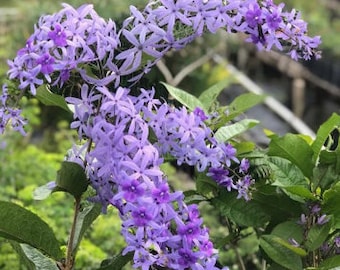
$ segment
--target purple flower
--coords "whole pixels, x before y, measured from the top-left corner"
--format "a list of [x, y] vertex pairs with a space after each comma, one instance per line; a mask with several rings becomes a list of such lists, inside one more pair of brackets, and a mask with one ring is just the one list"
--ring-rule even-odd
[[137, 180], [133, 179], [134, 180], [124, 180], [122, 184], [122, 190], [124, 191], [123, 196], [127, 201], [132, 202], [136, 201], [137, 198], [142, 196], [144, 193], [144, 189], [141, 183], [140, 184]]
[[154, 199], [157, 203], [168, 203], [170, 199], [169, 188], [168, 184], [164, 183], [162, 183], [159, 187], [152, 190], [152, 194]]
[[197, 259], [198, 259], [196, 254], [191, 250], [189, 249], [181, 248], [178, 253], [178, 254], [180, 257], [178, 260], [180, 266], [185, 268], [189, 267], [193, 264], [196, 263]]
[[193, 112], [195, 115], [196, 115], [203, 121], [207, 120], [208, 118], [203, 110], [198, 107], [196, 107]]
[[133, 211], [132, 210], [132, 215], [134, 223], [137, 226], [144, 226], [148, 224], [152, 219], [153, 217], [150, 212], [150, 209], [142, 206], [137, 209]]
[[54, 30], [48, 32], [48, 37], [53, 40], [53, 41], [56, 46], [63, 47], [67, 45], [66, 39], [67, 37], [65, 31], [63, 31], [62, 26], [59, 24], [58, 24], [54, 26]]
[[249, 6], [247, 11], [245, 15], [245, 18], [250, 27], [255, 27], [262, 24], [263, 19], [262, 14], [262, 12], [258, 4], [256, 3], [251, 3]]
[[331, 219], [328, 217], [326, 217], [328, 216], [324, 214], [322, 215], [319, 217], [318, 216], [317, 223], [319, 225], [323, 225], [327, 223], [329, 223], [327, 222]]
[[41, 65], [41, 69], [40, 71], [44, 74], [49, 74], [53, 72], [54, 70], [53, 65], [55, 61], [56, 60], [47, 53], [44, 54], [36, 60], [37, 64]]
[[183, 225], [179, 226], [178, 231], [179, 235], [183, 236], [184, 238], [185, 236], [188, 241], [192, 241], [195, 238], [200, 234], [200, 230], [201, 220], [196, 220]]

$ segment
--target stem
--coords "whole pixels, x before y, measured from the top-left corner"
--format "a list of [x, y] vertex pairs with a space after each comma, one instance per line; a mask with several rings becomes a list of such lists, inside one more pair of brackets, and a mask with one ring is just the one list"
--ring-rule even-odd
[[234, 246], [234, 250], [235, 252], [240, 265], [241, 270], [246, 270], [243, 260], [236, 246]]
[[64, 270], [71, 270], [73, 267], [74, 262], [73, 253], [73, 248], [75, 233], [76, 225], [80, 207], [81, 198], [75, 198], [74, 214], [73, 221], [69, 237], [69, 239], [67, 247], [67, 251], [66, 260], [64, 266]]

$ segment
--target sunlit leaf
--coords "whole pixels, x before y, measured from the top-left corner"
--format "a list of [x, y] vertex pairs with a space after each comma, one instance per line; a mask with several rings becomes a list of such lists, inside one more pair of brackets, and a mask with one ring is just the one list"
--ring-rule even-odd
[[263, 95], [259, 95], [251, 93], [246, 93], [238, 96], [229, 104], [228, 108], [228, 112], [227, 116], [225, 120], [227, 122], [233, 119], [237, 116], [243, 113], [253, 107], [261, 103], [265, 100], [265, 96]]
[[313, 151], [310, 145], [303, 139], [300, 136], [292, 134], [288, 134], [282, 137], [273, 137], [269, 145], [269, 150], [268, 154], [272, 156], [276, 156], [284, 158], [289, 160], [301, 170], [306, 177], [311, 177], [313, 170], [314, 166], [312, 162]]
[[211, 106], [215, 101], [221, 92], [233, 82], [235, 80], [231, 77], [227, 77], [227, 78], [215, 84], [204, 91], [203, 91], [199, 97], [199, 99], [203, 104], [205, 108], [210, 108]]
[[252, 128], [257, 125], [259, 121], [252, 119], [243, 119], [233, 124], [225, 126], [222, 127], [217, 130], [214, 137], [216, 138], [218, 142], [225, 142], [236, 136], [237, 136]]
[[206, 112], [207, 112], [206, 108], [202, 102], [196, 97], [185, 91], [165, 83], [163, 83], [163, 84], [171, 95], [173, 97], [183, 105], [185, 106], [192, 111], [196, 108], [198, 107], [202, 109]]

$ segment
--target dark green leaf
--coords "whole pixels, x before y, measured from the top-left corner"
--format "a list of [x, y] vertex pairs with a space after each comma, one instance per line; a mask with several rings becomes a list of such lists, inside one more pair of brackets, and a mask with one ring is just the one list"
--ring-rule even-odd
[[313, 156], [313, 160], [314, 164], [316, 163], [317, 159], [322, 148], [332, 130], [336, 127], [340, 127], [340, 117], [337, 113], [333, 113], [329, 119], [321, 125], [317, 132], [316, 138], [312, 145], [313, 152], [314, 152]]
[[39, 101], [48, 106], [57, 106], [63, 109], [68, 112], [71, 112], [67, 105], [64, 98], [62, 96], [55, 94], [50, 91], [46, 85], [43, 85], [39, 87], [38, 86], [36, 96]]
[[97, 270], [119, 270], [123, 269], [124, 266], [133, 259], [133, 252], [131, 252], [124, 255], [124, 256], [120, 254], [111, 259], [105, 260], [102, 262], [101, 267]]
[[301, 205], [299, 202], [293, 200], [284, 193], [283, 192], [279, 192], [278, 188], [270, 185], [265, 185], [263, 186], [256, 187], [257, 191], [253, 193], [253, 200], [257, 202], [261, 207], [270, 217], [270, 222], [267, 226], [267, 230], [273, 229], [276, 225], [291, 219], [297, 219], [300, 215], [302, 210]]
[[233, 124], [225, 126], [222, 127], [217, 130], [214, 137], [216, 138], [218, 142], [225, 142], [236, 136], [241, 134], [257, 125], [259, 121], [252, 119], [244, 119], [242, 120], [237, 122]]
[[184, 199], [186, 204], [197, 204], [204, 201], [207, 201], [207, 198], [199, 194], [194, 190], [187, 190], [189, 191], [184, 191], [183, 193], [185, 197], [185, 199]]
[[232, 77], [227, 77], [227, 78], [221, 81], [210, 87], [200, 94], [199, 99], [203, 104], [205, 108], [209, 109], [211, 106], [216, 100], [218, 96], [225, 88], [231, 84], [234, 80]]
[[317, 269], [322, 270], [335, 270], [339, 269], [340, 263], [340, 255], [338, 255], [328, 258], [321, 263], [319, 268]]
[[[303, 229], [301, 225], [297, 224], [297, 222], [293, 221], [286, 221], [284, 222], [279, 224], [272, 230], [271, 234], [279, 237], [287, 241], [289, 241], [289, 239], [293, 239], [299, 243], [303, 241], [304, 236], [303, 235]], [[303, 254], [298, 254], [305, 257], [306, 253], [304, 251]]]
[[43, 270], [59, 270], [55, 261], [43, 255], [41, 252], [34, 248], [26, 244], [21, 244], [12, 241], [11, 245], [12, 245], [21, 258], [22, 263], [23, 262], [27, 265], [28, 269]]
[[324, 192], [323, 199], [323, 205], [322, 209], [324, 213], [329, 215], [333, 215], [334, 219], [334, 226], [339, 229], [340, 227], [340, 206], [339, 208], [340, 202], [340, 182], [338, 182], [330, 189]]
[[306, 244], [305, 244], [307, 248], [309, 251], [313, 251], [320, 247], [325, 241], [327, 238], [329, 234], [329, 232], [331, 228], [331, 223], [330, 221], [325, 224], [321, 225], [315, 224], [309, 231], [307, 237]]
[[185, 106], [192, 111], [197, 107], [201, 108], [203, 110], [207, 113], [207, 111], [205, 107], [201, 101], [196, 97], [185, 91], [165, 83], [163, 83], [163, 84], [171, 95], [173, 97], [183, 105]]
[[312, 162], [313, 151], [310, 145], [303, 139], [300, 136], [292, 134], [288, 134], [283, 137], [273, 137], [269, 145], [269, 150], [268, 154], [272, 156], [276, 156], [284, 158], [289, 160], [301, 170], [306, 177], [311, 178], [314, 166]]
[[217, 192], [218, 188], [217, 184], [211, 178], [207, 176], [203, 173], [199, 173], [197, 176], [195, 183], [196, 183], [196, 189], [198, 193], [199, 194], [207, 198], [213, 198]]
[[35, 214], [16, 204], [9, 202], [0, 201], [0, 236], [21, 243], [25, 243], [41, 251], [51, 257], [57, 260], [63, 256], [58, 242], [51, 228], [39, 217]]
[[222, 215], [226, 216], [236, 223], [242, 226], [246, 226], [259, 227], [263, 226], [270, 220], [270, 216], [266, 213], [258, 202], [254, 200], [246, 201], [243, 199], [237, 199], [237, 194], [225, 191], [221, 191], [218, 197], [217, 197], [212, 200], [213, 205], [219, 210]]
[[73, 162], [63, 161], [60, 169], [57, 174], [57, 178], [56, 182], [57, 186], [54, 191], [66, 191], [72, 195], [76, 198], [80, 198], [81, 196], [86, 190], [88, 186], [88, 181], [85, 173], [83, 168], [78, 164]]
[[264, 251], [273, 261], [282, 266], [290, 270], [302, 270], [302, 261], [300, 256], [295, 252], [294, 253], [294, 248], [290, 244], [278, 237], [273, 235], [263, 235], [260, 239], [260, 246]]
[[82, 238], [87, 229], [88, 229], [96, 218], [100, 215], [101, 211], [101, 205], [97, 204], [91, 204], [81, 210], [77, 218], [75, 229], [74, 240], [72, 251], [75, 254], [78, 248]]
[[338, 182], [339, 180], [340, 182], [340, 174], [335, 170], [335, 166], [318, 164], [320, 165], [318, 167], [314, 169], [313, 174], [312, 181], [314, 189], [321, 188], [322, 190], [323, 191], [329, 189], [333, 184]]
[[227, 122], [233, 119], [237, 116], [243, 113], [249, 109], [263, 102], [265, 98], [265, 96], [263, 95], [259, 95], [251, 93], [246, 93], [238, 96], [229, 104], [228, 109], [228, 114], [224, 122]]

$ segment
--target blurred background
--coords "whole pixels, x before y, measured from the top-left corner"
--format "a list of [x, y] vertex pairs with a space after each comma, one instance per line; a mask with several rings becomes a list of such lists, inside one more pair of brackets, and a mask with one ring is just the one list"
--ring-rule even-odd
[[[286, 0], [286, 8], [294, 8], [301, 11], [303, 19], [309, 22], [310, 35], [321, 35], [322, 41], [322, 60], [296, 63], [285, 56], [276, 52], [258, 52], [252, 45], [243, 42], [244, 37], [240, 35], [230, 35], [220, 32], [215, 35], [206, 34], [181, 51], [169, 53], [161, 63], [147, 77], [152, 81], [166, 81], [197, 95], [208, 87], [227, 77], [233, 77], [235, 71], [240, 72], [255, 86], [287, 108], [313, 132], [334, 112], [340, 113], [340, 0]], [[74, 132], [68, 129], [72, 116], [57, 108], [43, 106], [36, 100], [23, 99], [24, 115], [30, 119], [28, 136], [24, 139], [16, 134], [8, 133], [0, 138], [0, 200], [10, 200], [25, 206], [36, 213], [49, 223], [56, 233], [60, 242], [65, 244], [72, 219], [73, 202], [71, 197], [57, 193], [42, 202], [33, 200], [32, 193], [35, 188], [55, 179], [56, 173], [65, 154], [76, 139]], [[5, 79], [7, 68], [6, 60], [14, 57], [18, 49], [24, 46], [26, 40], [33, 31], [33, 25], [41, 15], [58, 11], [64, 1], [48, 0], [0, 0], [0, 82]], [[110, 214], [99, 217], [81, 245], [76, 269], [95, 269], [101, 261], [118, 253], [124, 246], [124, 241], [119, 234], [120, 224], [116, 214]], [[267, 141], [263, 133], [264, 128], [283, 134], [289, 132], [300, 132], [290, 122], [268, 105], [261, 105], [249, 111], [246, 117], [261, 120], [261, 125], [252, 133], [248, 134], [258, 145], [265, 146]], [[256, 238], [251, 236], [241, 241], [236, 247], [226, 246], [221, 255], [221, 262], [233, 269], [239, 269], [235, 257], [242, 256], [249, 269], [260, 269], [258, 258], [254, 255], [258, 247]], [[66, 3], [76, 6], [86, 3], [93, 3], [98, 14], [105, 18], [111, 18], [118, 22], [128, 16], [129, 4], [142, 8], [147, 1], [141, 0], [96, 0], [92, 1], [70, 0]], [[10, 244], [0, 239], [0, 269], [24, 269]], [[171, 182], [177, 189], [189, 189], [193, 184], [187, 174], [166, 163], [163, 168], [169, 176]], [[214, 211], [202, 205], [205, 219], [215, 238], [228, 235]], [[239, 94], [249, 91], [254, 86], [235, 81], [221, 94], [220, 103], [226, 105]], [[186, 76], [181, 80], [175, 77], [182, 72]], [[223, 58], [223, 63], [217, 60]], [[166, 76], [167, 72], [173, 76]]]

